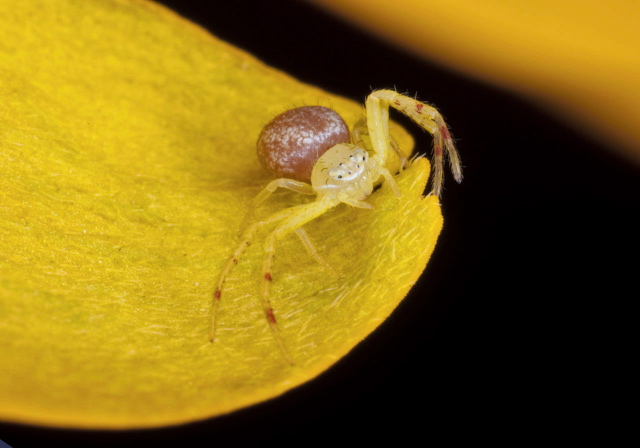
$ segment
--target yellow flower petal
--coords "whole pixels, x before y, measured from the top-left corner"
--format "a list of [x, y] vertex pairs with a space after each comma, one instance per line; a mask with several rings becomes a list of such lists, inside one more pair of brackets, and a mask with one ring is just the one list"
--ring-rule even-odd
[[565, 115], [585, 132], [598, 136], [607, 146], [625, 149], [635, 160], [640, 161], [640, 127], [637, 123], [640, 112], [640, 58], [637, 51], [640, 46], [640, 2], [625, 0], [600, 1], [594, 0], [485, 0], [481, 1], [465, 0], [431, 1], [427, 0], [405, 0], [401, 3], [384, 0], [312, 0], [360, 25], [420, 54], [454, 68], [525, 94]]
[[[208, 342], [209, 309], [216, 276], [237, 242], [238, 229], [250, 200], [269, 179], [255, 158], [255, 140], [264, 122], [292, 105], [321, 103], [336, 108], [351, 125], [363, 114], [362, 106], [300, 83], [220, 41], [161, 7], [145, 2], [95, 0], [91, 2], [60, 0], [53, 2], [0, 2], [0, 192], [0, 356], [4, 364], [0, 378], [0, 419], [62, 427], [113, 428], [149, 427], [196, 420], [224, 413], [276, 396], [318, 375], [343, 356], [389, 315], [423, 271], [443, 223], [436, 198], [422, 196], [430, 168], [424, 158], [397, 177], [403, 196], [398, 200], [386, 185], [371, 196], [372, 211], [340, 207], [305, 227], [328, 262], [344, 276], [335, 278], [311, 259], [294, 236], [280, 242], [274, 274], [273, 303], [284, 339], [297, 365], [290, 366], [279, 352], [257, 300], [262, 256], [259, 244], [253, 245], [228, 282], [220, 310], [217, 343]], [[285, 193], [272, 199], [262, 212], [268, 213], [307, 199]], [[412, 146], [411, 138], [400, 127], [394, 127], [394, 138], [405, 151]]]

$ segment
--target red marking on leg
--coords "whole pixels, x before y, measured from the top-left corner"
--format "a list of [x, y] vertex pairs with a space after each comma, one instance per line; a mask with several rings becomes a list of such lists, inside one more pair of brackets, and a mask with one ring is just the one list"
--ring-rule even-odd
[[268, 273], [265, 273], [265, 279], [268, 281], [272, 281], [272, 278], [270, 272], [266, 272]]
[[266, 316], [270, 324], [276, 324], [276, 319], [272, 309], [270, 307], [266, 312]]
[[449, 131], [447, 127], [445, 126], [441, 126], [440, 128], [440, 132], [441, 134], [445, 140], [449, 140], [451, 139]]
[[435, 145], [434, 148], [434, 155], [438, 157], [442, 155], [442, 147], [439, 145]]
[[216, 289], [215, 294], [214, 294], [216, 299], [219, 300], [221, 296], [221, 291], [220, 289]]
[[421, 111], [424, 106], [424, 104], [420, 103], [419, 102], [416, 106], [416, 110], [418, 114], [419, 114], [423, 113]]

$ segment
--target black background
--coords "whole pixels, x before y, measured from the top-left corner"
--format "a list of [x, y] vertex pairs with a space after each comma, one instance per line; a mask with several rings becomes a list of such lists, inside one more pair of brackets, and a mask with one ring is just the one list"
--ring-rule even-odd
[[[614, 353], [627, 304], [638, 294], [631, 287], [637, 239], [639, 177], [637, 167], [559, 121], [542, 108], [513, 95], [416, 58], [370, 36], [309, 5], [290, 0], [218, 2], [166, 0], [161, 2], [227, 41], [303, 81], [361, 102], [373, 88], [395, 88], [436, 105], [448, 121], [465, 165], [465, 181], [459, 186], [448, 175], [443, 196], [445, 227], [427, 270], [410, 294], [387, 322], [349, 355], [321, 377], [274, 400], [215, 419], [172, 428], [119, 432], [58, 430], [6, 424], [0, 425], [0, 438], [16, 448], [29, 446], [239, 446], [269, 443], [288, 445], [373, 443], [391, 440], [396, 444], [435, 442], [443, 436], [452, 441], [462, 436], [483, 440], [529, 440], [555, 430], [587, 433], [596, 430], [587, 420], [603, 411], [599, 403], [607, 395], [619, 364]], [[430, 149], [430, 137], [415, 132], [418, 148]]]

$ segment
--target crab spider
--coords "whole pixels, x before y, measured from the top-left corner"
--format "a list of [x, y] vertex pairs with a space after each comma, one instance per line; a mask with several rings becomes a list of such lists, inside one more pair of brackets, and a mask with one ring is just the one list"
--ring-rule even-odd
[[371, 140], [372, 152], [357, 146], [359, 127], [350, 134], [341, 117], [330, 109], [318, 106], [308, 106], [290, 110], [277, 117], [264, 127], [258, 141], [258, 155], [263, 166], [280, 178], [269, 183], [253, 201], [250, 213], [279, 188], [285, 188], [301, 194], [317, 194], [316, 201], [291, 207], [259, 220], [251, 220], [242, 236], [242, 240], [222, 270], [214, 292], [211, 311], [210, 340], [215, 341], [217, 314], [225, 280], [239, 261], [260, 229], [270, 226], [275, 226], [265, 239], [262, 272], [261, 305], [277, 344], [285, 359], [294, 364], [283, 342], [270, 301], [273, 263], [277, 241], [295, 232], [312, 257], [324, 266], [329, 267], [313, 246], [302, 226], [342, 203], [361, 209], [373, 208], [365, 200], [373, 191], [375, 185], [382, 179], [386, 181], [396, 196], [400, 197], [400, 191], [387, 164], [391, 152], [396, 151], [405, 162], [389, 133], [389, 106], [406, 115], [433, 136], [433, 158], [434, 172], [431, 194], [439, 197], [442, 191], [443, 179], [444, 152], [448, 155], [453, 175], [458, 183], [462, 180], [461, 163], [448, 129], [441, 115], [435, 108], [391, 90], [378, 90], [370, 94], [366, 100], [366, 132]]

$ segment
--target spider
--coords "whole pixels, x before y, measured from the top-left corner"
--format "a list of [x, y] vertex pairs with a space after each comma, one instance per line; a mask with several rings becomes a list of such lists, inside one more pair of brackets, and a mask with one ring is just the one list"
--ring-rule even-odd
[[[405, 167], [407, 162], [389, 135], [389, 106], [406, 115], [433, 136], [433, 155], [434, 175], [430, 194], [440, 197], [443, 183], [443, 150], [447, 152], [455, 181], [462, 182], [462, 170], [460, 160], [447, 127], [440, 113], [433, 107], [391, 90], [376, 90], [366, 98], [366, 125], [357, 127], [350, 133], [342, 118], [331, 109], [319, 106], [306, 106], [290, 110], [278, 116], [265, 126], [258, 140], [258, 157], [265, 168], [279, 178], [269, 183], [253, 201], [242, 240], [221, 271], [213, 296], [211, 312], [210, 341], [215, 339], [218, 309], [225, 281], [252, 242], [257, 232], [264, 227], [276, 225], [265, 238], [262, 271], [261, 304], [277, 345], [289, 363], [294, 363], [283, 342], [269, 298], [272, 279], [272, 270], [277, 241], [292, 233], [296, 233], [311, 256], [325, 267], [330, 268], [314, 247], [302, 226], [342, 203], [361, 209], [373, 208], [365, 200], [373, 191], [376, 184], [384, 178], [396, 196], [400, 198], [400, 191], [387, 164], [391, 151], [396, 151]], [[278, 188], [285, 188], [301, 194], [317, 195], [315, 201], [285, 209], [260, 220], [252, 220], [252, 212]], [[369, 136], [372, 147], [371, 151], [357, 145], [363, 127]]]

